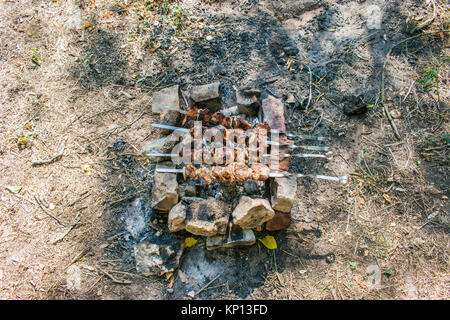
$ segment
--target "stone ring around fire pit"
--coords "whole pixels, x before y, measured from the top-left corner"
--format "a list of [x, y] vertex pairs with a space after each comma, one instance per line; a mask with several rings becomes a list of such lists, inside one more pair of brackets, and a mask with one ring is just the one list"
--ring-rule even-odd
[[[271, 179], [269, 189], [270, 197], [265, 198], [261, 188], [249, 187], [255, 185], [255, 181], [248, 181], [245, 194], [240, 196], [235, 209], [231, 211], [231, 204], [221, 200], [210, 197], [206, 199], [200, 198], [187, 204], [183, 198], [197, 196], [196, 186], [178, 186], [176, 173], [167, 173], [155, 172], [151, 204], [152, 209], [168, 213], [168, 224], [170, 232], [176, 232], [184, 230], [195, 235], [210, 237], [221, 235], [223, 247], [230, 247], [235, 235], [242, 234], [246, 241], [237, 241], [236, 244], [252, 244], [256, 241], [252, 230], [261, 230], [276, 231], [286, 228], [290, 222], [290, 214], [297, 188], [296, 177], [282, 177]], [[206, 108], [212, 112], [220, 111], [224, 114], [239, 116], [254, 124], [264, 121], [272, 128], [282, 132], [286, 131], [283, 102], [279, 99], [269, 95], [260, 102], [261, 91], [255, 88], [246, 87], [241, 90], [236, 89], [236, 97], [237, 107], [233, 107], [223, 110], [220, 89], [220, 82], [196, 86], [190, 86], [187, 91], [182, 93], [178, 85], [164, 89], [154, 94], [152, 98], [152, 110], [160, 115], [160, 123], [175, 126], [180, 125], [183, 114], [172, 110], [181, 110], [181, 95], [188, 95], [186, 101], [200, 108]], [[169, 134], [158, 141], [147, 143], [143, 149], [145, 154], [160, 154], [169, 153], [179, 140], [173, 133], [162, 130], [161, 134]], [[207, 249], [221, 247], [216, 236], [215, 240], [209, 239], [208, 243], [215, 243]], [[169, 162], [157, 164], [157, 168], [176, 168]], [[158, 162], [170, 160], [163, 157], [151, 157], [151, 162]], [[157, 105], [167, 107], [166, 109], [158, 109]], [[220, 189], [220, 184], [216, 184], [213, 188]], [[227, 199], [234, 204], [237, 199]], [[256, 116], [263, 113], [263, 119]]]
[[[177, 175], [176, 170], [164, 172], [162, 168], [175, 169], [176, 165], [170, 161], [173, 148], [179, 143], [180, 137], [174, 132], [161, 128], [159, 133], [163, 136], [158, 140], [144, 144], [143, 152], [156, 165], [150, 205], [153, 210], [167, 215], [168, 230], [173, 233], [186, 232], [196, 236], [206, 237], [206, 250], [256, 244], [255, 231], [277, 231], [287, 228], [290, 223], [290, 214], [297, 191], [297, 176], [283, 176], [270, 178], [266, 181], [225, 182], [208, 184], [200, 180], [184, 180], [181, 175]], [[263, 95], [259, 89], [246, 87], [231, 93], [227, 92], [227, 98], [231, 95], [235, 96], [236, 107], [223, 108], [220, 82], [210, 84], [190, 87], [182, 93], [178, 85], [167, 88], [155, 93], [152, 98], [152, 109], [155, 114], [159, 114], [161, 125], [182, 127], [183, 115], [187, 113], [182, 108], [182, 100], [186, 103], [185, 110], [192, 107], [207, 108], [211, 113], [220, 111], [221, 116], [234, 116], [245, 121], [253, 126], [264, 122], [272, 131], [286, 132], [284, 105], [281, 100], [270, 95]], [[147, 244], [138, 244], [135, 253], [138, 272], [148, 273], [149, 269], [147, 264], [160, 258], [148, 258], [145, 254], [155, 249]], [[288, 171], [290, 158], [280, 160], [279, 171]], [[292, 153], [289, 147], [276, 149], [279, 154]], [[178, 261], [179, 254], [173, 253], [172, 258]], [[183, 127], [188, 128], [189, 122]], [[164, 271], [170, 270], [163, 267]]]

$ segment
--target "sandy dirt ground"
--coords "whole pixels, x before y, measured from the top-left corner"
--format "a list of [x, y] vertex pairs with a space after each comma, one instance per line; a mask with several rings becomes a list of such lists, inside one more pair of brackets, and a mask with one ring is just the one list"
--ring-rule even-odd
[[[195, 298], [199, 299], [449, 299], [449, 217], [449, 44], [446, 30], [450, 29], [449, 8], [445, 1], [326, 0], [322, 1], [140, 0], [6, 0], [0, 2], [0, 299], [186, 299], [219, 275], [223, 275]], [[123, 216], [129, 213], [137, 199], [148, 203], [153, 169], [141, 152], [143, 144], [159, 136], [151, 124], [159, 120], [151, 111], [150, 96], [157, 90], [175, 84], [185, 87], [218, 80], [226, 88], [255, 85], [284, 99], [292, 92], [298, 101], [286, 107], [288, 130], [328, 137], [335, 156], [330, 162], [295, 161], [292, 165], [306, 172], [351, 176], [350, 184], [343, 186], [306, 179], [300, 181], [289, 229], [271, 234], [277, 239], [278, 249], [271, 252], [259, 244], [206, 256], [200, 244], [187, 250], [173, 281], [164, 277], [144, 277], [136, 273], [131, 243], [122, 239], [125, 233]], [[364, 114], [349, 116], [342, 111], [356, 104], [368, 109]], [[313, 257], [333, 252], [334, 264]], [[234, 105], [233, 96], [223, 98], [226, 106]], [[292, 55], [283, 51], [286, 45], [297, 49]]]

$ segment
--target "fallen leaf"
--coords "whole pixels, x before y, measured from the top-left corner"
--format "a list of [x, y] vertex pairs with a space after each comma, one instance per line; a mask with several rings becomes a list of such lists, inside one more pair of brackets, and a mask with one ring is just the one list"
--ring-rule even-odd
[[26, 147], [27, 141], [28, 143], [28, 138], [26, 137], [22, 137], [18, 139], [17, 143], [19, 147]]
[[32, 55], [32, 59], [31, 57], [32, 62], [39, 66], [40, 66], [42, 62], [40, 57], [38, 53], [38, 49], [36, 48], [32, 48], [33, 53]]
[[188, 248], [194, 246], [198, 241], [198, 240], [192, 237], [189, 237], [185, 238], [185, 247]]
[[6, 186], [5, 188], [9, 191], [13, 193], [20, 193], [20, 192], [22, 188], [22, 186]]
[[173, 272], [166, 272], [165, 275], [167, 281], [173, 276]]
[[170, 289], [173, 287], [174, 279], [174, 275], [172, 274], [170, 278], [169, 277], [170, 282], [168, 286], [169, 290]]
[[271, 250], [277, 249], [277, 244], [275, 238], [272, 236], [267, 235], [267, 236], [262, 239], [258, 239], [265, 247]]
[[383, 194], [383, 198], [389, 203], [391, 203], [392, 202], [391, 198], [386, 194]]
[[91, 27], [94, 26], [90, 23], [85, 23], [84, 28], [86, 28], [86, 29]]

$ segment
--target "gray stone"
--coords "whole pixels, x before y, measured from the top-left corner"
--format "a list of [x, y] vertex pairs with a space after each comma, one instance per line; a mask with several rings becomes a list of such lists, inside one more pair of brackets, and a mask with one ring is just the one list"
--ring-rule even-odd
[[274, 178], [271, 182], [270, 186], [271, 192], [271, 203], [274, 210], [287, 213], [291, 211], [293, 205], [297, 190], [297, 180], [295, 176], [289, 177]]
[[188, 184], [184, 186], [184, 192], [186, 197], [196, 197], [197, 194], [196, 187], [195, 185]]
[[158, 140], [153, 141], [149, 142], [144, 145], [142, 150], [145, 155], [147, 155], [148, 159], [152, 162], [157, 163], [164, 161], [170, 160], [170, 157], [154, 157], [148, 156], [148, 154], [155, 153], [171, 153], [172, 149], [180, 142], [180, 138], [178, 133], [173, 133], [169, 135]]
[[165, 273], [174, 271], [178, 267], [181, 255], [182, 255], [184, 247], [184, 241], [178, 239], [171, 235], [166, 235], [162, 237], [154, 237], [145, 239], [144, 241], [139, 243], [134, 247], [134, 251], [136, 263], [136, 271], [144, 276], [155, 275], [161, 276]]
[[257, 115], [260, 105], [258, 97], [255, 95], [247, 95], [242, 92], [243, 91], [238, 90], [236, 93], [236, 97], [238, 106], [238, 110], [240, 114], [244, 114], [249, 116], [253, 116]]
[[244, 182], [244, 189], [246, 193], [250, 195], [257, 194], [259, 191], [259, 187], [256, 181], [252, 180], [248, 180]]
[[[165, 173], [155, 172], [154, 177], [154, 184], [152, 190], [152, 196], [151, 205], [152, 209], [165, 212], [169, 212], [178, 202], [179, 196], [179, 191], [176, 174], [174, 173]], [[174, 165], [166, 165], [158, 164], [155, 168], [174, 168]]]
[[[180, 123], [183, 117], [184, 116], [180, 113], [175, 111], [167, 110], [163, 110], [160, 114], [160, 123], [165, 125], [176, 126]], [[164, 129], [160, 129], [160, 133], [164, 135], [167, 135], [173, 132], [172, 130]]]
[[286, 132], [285, 121], [284, 110], [284, 106], [282, 101], [268, 94], [268, 97], [262, 101], [262, 108], [264, 116], [264, 122], [267, 122], [272, 129], [276, 129], [282, 132]]
[[215, 112], [221, 109], [222, 105], [222, 101], [220, 93], [220, 82], [214, 82], [214, 83], [203, 85], [194, 86], [190, 87], [189, 92], [189, 98], [193, 103], [203, 107], [207, 107], [210, 111]]
[[180, 202], [171, 209], [168, 216], [168, 225], [169, 231], [174, 232], [180, 231], [185, 229], [186, 223], [185, 224], [186, 216], [186, 211], [187, 209], [185, 205]]
[[239, 110], [238, 106], [233, 106], [235, 107], [230, 107], [221, 111], [225, 116], [234, 116], [239, 114]]
[[249, 246], [255, 244], [256, 240], [253, 230], [244, 230], [237, 226], [233, 226], [228, 232], [226, 236], [218, 236], [208, 237], [206, 240], [206, 246], [207, 250], [212, 250], [220, 248], [227, 248], [239, 246]]
[[176, 85], [171, 87], [165, 88], [153, 94], [151, 103], [152, 107], [152, 112], [156, 114], [162, 113], [165, 110], [157, 108], [160, 106], [168, 107], [176, 109], [180, 109], [180, 98], [179, 100], [180, 89], [178, 85]]
[[205, 199], [199, 197], [191, 196], [184, 196], [182, 200], [188, 204], [205, 200]]
[[272, 209], [268, 200], [264, 199], [253, 199], [246, 196], [242, 196], [237, 206], [234, 210], [232, 214], [233, 219], [233, 223], [239, 226], [244, 229], [251, 229], [256, 228], [272, 218], [275, 214], [273, 209]]
[[186, 223], [186, 231], [196, 235], [205, 236], [211, 236], [219, 234], [225, 234], [229, 218], [229, 206], [223, 202], [211, 197], [201, 201], [192, 202], [188, 207]]

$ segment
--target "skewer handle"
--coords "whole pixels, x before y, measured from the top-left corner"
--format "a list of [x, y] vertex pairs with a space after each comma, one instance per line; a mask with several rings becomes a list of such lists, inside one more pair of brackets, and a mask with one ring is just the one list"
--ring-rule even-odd
[[189, 129], [177, 127], [168, 125], [158, 124], [153, 123], [152, 125], [153, 127], [163, 129], [176, 131], [177, 130], [183, 132], [190, 133], [190, 131]]
[[325, 180], [338, 182], [344, 185], [347, 184], [349, 179], [348, 176], [344, 176], [336, 177], [320, 175], [302, 174], [297, 174], [294, 176], [299, 177], [308, 177], [314, 179], [316, 179]]
[[184, 172], [183, 169], [166, 168], [156, 168], [155, 172], [162, 173], [182, 173]]

